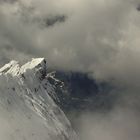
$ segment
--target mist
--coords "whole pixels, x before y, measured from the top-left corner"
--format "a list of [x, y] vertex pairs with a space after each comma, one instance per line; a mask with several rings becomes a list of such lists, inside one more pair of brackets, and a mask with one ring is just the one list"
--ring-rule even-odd
[[[21, 61], [24, 61], [32, 57], [47, 57], [50, 67], [62, 70], [69, 70], [90, 73], [93, 77], [99, 81], [105, 81], [109, 82], [113, 80], [121, 85], [129, 85], [140, 81], [137, 76], [140, 70], [139, 63], [139, 51], [140, 53], [139, 45], [139, 41], [140, 29], [139, 31], [140, 15], [139, 10], [137, 10], [139, 3], [137, 0], [127, 0], [123, 1], [119, 0], [99, 0], [98, 2], [94, 0], [84, 0], [68, 1], [60, 0], [59, 2], [47, 0], [28, 0], [30, 1], [22, 0], [1, 1], [0, 6], [0, 17], [1, 21], [0, 26], [1, 34], [0, 32], [1, 63], [10, 59], [17, 59]], [[48, 22], [50, 23], [48, 27]], [[131, 83], [129, 79], [131, 79]]]
[[140, 97], [138, 94], [134, 94], [133, 96], [132, 92], [129, 96], [125, 94], [125, 95], [120, 94], [119, 100], [117, 101], [111, 110], [106, 110], [108, 111], [102, 110], [101, 112], [101, 110], [86, 112], [82, 112], [76, 120], [75, 119], [76, 126], [79, 126], [76, 129], [79, 135], [81, 140], [127, 140], [131, 140], [133, 139], [138, 140], [140, 137], [139, 130], [140, 132], [140, 112], [139, 110], [140, 106], [139, 101]]
[[109, 114], [104, 115], [102, 114], [87, 114], [81, 117], [81, 122], [79, 135], [80, 135], [82, 140], [119, 140], [130, 140], [134, 139], [138, 140], [140, 138], [139, 129], [140, 131], [140, 126], [139, 122], [140, 122], [139, 118], [140, 117], [128, 110], [123, 110], [123, 109], [121, 110], [115, 110]]
[[140, 21], [139, 0], [68, 0], [58, 0], [60, 1], [52, 0], [0, 0], [0, 64], [1, 66], [12, 59], [17, 60], [23, 63], [33, 57], [46, 57], [50, 68], [58, 70], [80, 72], [86, 73], [98, 83], [104, 82], [112, 85], [122, 90], [120, 91], [116, 91], [120, 96], [120, 102], [117, 102], [112, 110], [104, 114], [104, 113], [91, 112], [87, 113], [83, 112], [78, 121], [79, 129], [78, 127], [78, 132], [82, 139], [83, 140], [118, 140], [138, 140], [140, 137], [139, 133], [140, 127], [139, 121], [140, 116], [139, 112], [140, 70]]

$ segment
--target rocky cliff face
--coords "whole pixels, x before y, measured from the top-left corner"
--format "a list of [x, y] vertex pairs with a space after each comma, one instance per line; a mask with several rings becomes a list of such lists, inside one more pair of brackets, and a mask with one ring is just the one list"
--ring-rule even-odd
[[61, 109], [57, 106], [54, 100], [57, 100], [57, 97], [55, 93], [54, 86], [46, 79], [48, 79], [46, 71], [47, 71], [46, 65], [46, 61], [43, 57], [38, 59], [32, 59], [32, 61], [25, 64], [26, 65], [20, 66], [17, 61], [12, 61], [0, 69], [0, 123], [1, 125], [0, 136], [2, 140], [60, 140], [76, 140], [78, 139], [68, 120]]

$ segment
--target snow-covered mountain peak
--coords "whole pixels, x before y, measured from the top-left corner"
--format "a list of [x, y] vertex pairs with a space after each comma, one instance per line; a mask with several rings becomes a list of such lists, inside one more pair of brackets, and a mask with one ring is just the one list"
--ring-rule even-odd
[[17, 61], [12, 60], [11, 62], [3, 66], [0, 70], [0, 74], [4, 73], [5, 74], [11, 73], [12, 75], [16, 75], [19, 71], [20, 70], [19, 65]]
[[45, 58], [33, 58], [35, 59], [31, 59], [33, 60], [29, 62], [22, 66], [20, 72], [22, 73], [26, 72], [26, 70], [32, 69], [39, 68], [45, 71], [46, 71], [47, 65], [46, 67], [46, 62]]
[[23, 74], [27, 72], [29, 70], [31, 71], [32, 69], [34, 73], [36, 68], [37, 69], [43, 70], [41, 71], [45, 73], [47, 69], [46, 62], [45, 58], [34, 58], [29, 62], [20, 67], [18, 62], [14, 60], [13, 60], [7, 64], [3, 66], [0, 70], [0, 73], [9, 74], [15, 75], [18, 74]]
[[53, 85], [49, 83], [46, 71], [47, 70], [46, 61], [44, 58], [36, 58], [38, 59], [33, 59], [29, 62], [20, 67], [19, 63], [16, 61], [12, 61], [4, 66], [0, 70], [0, 124], [5, 127], [0, 131], [0, 135], [1, 139], [6, 140], [19, 140], [19, 139], [23, 140], [27, 139], [34, 140], [42, 139], [40, 140], [77, 140], [77, 137], [68, 120], [62, 110], [58, 107], [53, 99], [57, 98]]
[[43, 58], [37, 58], [35, 59], [35, 58], [33, 59], [29, 62], [25, 64], [22, 66], [21, 67], [19, 73], [19, 74], [23, 75], [21, 76], [29, 80], [33, 80], [34, 79], [42, 81], [42, 80], [46, 78], [44, 77], [48, 74], [46, 73], [47, 69], [46, 60]]

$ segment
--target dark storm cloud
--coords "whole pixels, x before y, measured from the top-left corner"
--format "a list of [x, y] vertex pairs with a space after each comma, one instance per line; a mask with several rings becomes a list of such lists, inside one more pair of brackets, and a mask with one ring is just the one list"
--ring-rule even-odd
[[56, 16], [48, 17], [45, 22], [46, 24], [46, 26], [53, 26], [57, 23], [65, 22], [66, 18], [64, 15], [58, 15]]

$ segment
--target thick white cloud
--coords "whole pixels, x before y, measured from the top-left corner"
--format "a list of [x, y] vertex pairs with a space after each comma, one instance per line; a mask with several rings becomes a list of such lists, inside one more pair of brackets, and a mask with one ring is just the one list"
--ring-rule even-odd
[[[102, 81], [116, 81], [122, 85], [128, 85], [140, 82], [140, 78], [136, 75], [140, 74], [139, 58], [140, 54], [139, 42], [140, 30], [140, 13], [136, 9], [139, 4], [137, 0], [127, 0], [123, 1], [119, 0], [61, 0], [58, 1], [54, 0], [18, 0], [10, 1], [0, 2], [0, 36], [1, 58], [26, 60], [26, 58], [33, 57], [46, 57], [51, 67], [56, 67], [60, 69], [79, 71], [92, 73], [95, 78]], [[46, 27], [46, 21], [48, 18], [57, 15], [64, 15], [67, 17], [65, 22], [57, 22], [51, 27]], [[13, 55], [14, 53], [19, 55]]]

